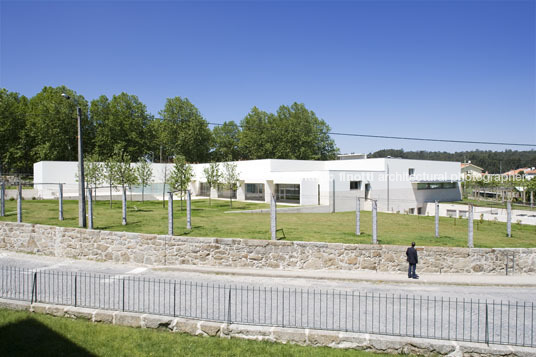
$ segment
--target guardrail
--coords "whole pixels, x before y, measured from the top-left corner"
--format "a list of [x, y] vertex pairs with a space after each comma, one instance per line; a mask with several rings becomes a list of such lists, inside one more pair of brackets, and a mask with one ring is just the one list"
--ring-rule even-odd
[[0, 265], [0, 297], [35, 302], [170, 316], [231, 323], [340, 331], [484, 343], [535, 347], [536, 328], [534, 302], [500, 301], [434, 297], [420, 295], [371, 293], [353, 290], [289, 288], [210, 283], [116, 275], [27, 269]]

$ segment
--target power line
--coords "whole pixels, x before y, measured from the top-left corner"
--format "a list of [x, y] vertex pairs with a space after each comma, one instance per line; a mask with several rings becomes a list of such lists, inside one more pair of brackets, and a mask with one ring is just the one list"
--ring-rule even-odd
[[[401, 140], [416, 141], [442, 142], [451, 143], [479, 144], [490, 145], [518, 146], [531, 147], [536, 147], [536, 144], [516, 143], [497, 142], [483, 141], [456, 140], [452, 139], [439, 139], [429, 138], [407, 137], [392, 136], [378, 135], [364, 134], [350, 133], [332, 132], [328, 132], [329, 135], [360, 137], [372, 138]], [[220, 126], [224, 124], [218, 123], [214, 123], [208, 122], [209, 126], [210, 125]], [[242, 127], [241, 125], [237, 124], [238, 127]]]

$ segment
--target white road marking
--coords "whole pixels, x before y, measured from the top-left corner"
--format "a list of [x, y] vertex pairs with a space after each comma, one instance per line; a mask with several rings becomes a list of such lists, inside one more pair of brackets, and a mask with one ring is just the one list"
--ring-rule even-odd
[[145, 271], [149, 269], [147, 268], [139, 267], [141, 268], [136, 268], [132, 270], [127, 272], [126, 274], [139, 274], [144, 272]]

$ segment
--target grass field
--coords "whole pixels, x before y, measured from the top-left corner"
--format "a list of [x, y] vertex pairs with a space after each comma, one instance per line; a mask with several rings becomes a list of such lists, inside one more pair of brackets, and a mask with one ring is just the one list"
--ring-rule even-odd
[[149, 329], [140, 329], [102, 324], [96, 324], [83, 320], [78, 320], [35, 314], [24, 311], [13, 311], [0, 309], [0, 356], [7, 356], [198, 356], [325, 356], [388, 356], [352, 350], [340, 350], [323, 347], [306, 347], [288, 344], [208, 337], [200, 337]]
[[[174, 235], [188, 235], [200, 237], [228, 237], [262, 239], [270, 239], [270, 215], [258, 213], [225, 213], [230, 210], [228, 201], [212, 200], [212, 206], [208, 206], [208, 200], [193, 200], [192, 205], [192, 231], [186, 231], [186, 210], [180, 211], [180, 202], [174, 201]], [[380, 244], [406, 245], [413, 240], [420, 246], [444, 246], [467, 247], [467, 220], [444, 217], [440, 218], [440, 238], [434, 238], [434, 217], [398, 214], [378, 213], [378, 239]], [[292, 213], [279, 213], [277, 218], [278, 228], [283, 228], [287, 240], [350, 243], [370, 243], [372, 227], [370, 211], [361, 211], [361, 236], [355, 236], [355, 212], [348, 212], [331, 214], [327, 213], [302, 214]], [[167, 208], [162, 208], [162, 202], [156, 201], [129, 201], [127, 211], [127, 226], [121, 226], [121, 201], [114, 201], [111, 209], [108, 201], [98, 201], [94, 207], [94, 225], [96, 229], [118, 231], [167, 234]], [[512, 238], [506, 237], [506, 223], [482, 221], [475, 219], [474, 224], [474, 247], [496, 248], [507, 247], [536, 247], [536, 226], [512, 224]], [[23, 204], [23, 222], [72, 227], [78, 227], [78, 202], [73, 200], [64, 201], [64, 221], [58, 221], [58, 202], [54, 200], [25, 200]], [[267, 204], [233, 201], [233, 210], [237, 211], [246, 209], [267, 208]], [[3, 221], [16, 221], [16, 201], [6, 201], [6, 217], [0, 217]]]

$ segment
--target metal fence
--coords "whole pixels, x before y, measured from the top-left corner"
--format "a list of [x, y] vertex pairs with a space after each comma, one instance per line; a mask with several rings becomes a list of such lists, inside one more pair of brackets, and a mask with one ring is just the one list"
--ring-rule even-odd
[[26, 301], [181, 317], [220, 322], [328, 330], [486, 343], [535, 347], [535, 315], [534, 302], [498, 301], [423, 296], [419, 295], [373, 293], [351, 290], [290, 288], [209, 283], [116, 275], [24, 269], [16, 267], [0, 266], [0, 297]]

